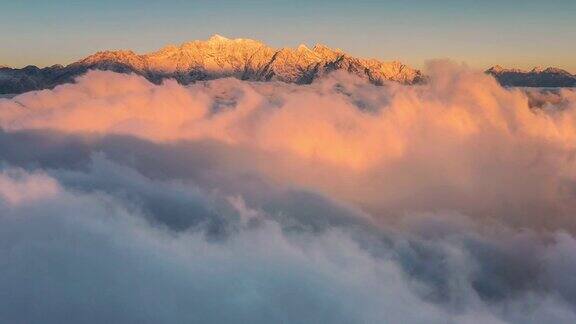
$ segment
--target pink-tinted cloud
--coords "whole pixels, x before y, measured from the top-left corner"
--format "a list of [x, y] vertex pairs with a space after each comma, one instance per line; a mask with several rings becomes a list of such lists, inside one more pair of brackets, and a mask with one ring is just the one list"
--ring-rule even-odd
[[91, 71], [73, 84], [0, 100], [0, 298], [0, 322], [100, 322], [177, 323], [364, 322], [441, 323], [452, 322], [513, 323], [538, 322], [572, 323], [576, 318], [576, 245], [573, 233], [576, 229], [575, 92], [504, 89], [485, 74], [443, 61], [429, 65], [430, 82], [419, 86], [386, 85], [380, 88], [339, 72], [308, 86], [246, 82], [230, 79], [202, 82], [186, 87], [170, 81], [156, 86], [137, 76]]

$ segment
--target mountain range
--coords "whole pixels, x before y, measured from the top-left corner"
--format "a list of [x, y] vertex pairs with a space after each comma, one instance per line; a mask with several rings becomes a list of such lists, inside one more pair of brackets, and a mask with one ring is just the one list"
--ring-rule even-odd
[[507, 69], [497, 65], [485, 71], [487, 73], [492, 75], [504, 86], [527, 87], [576, 87], [576, 75], [573, 75], [566, 71], [561, 69], [552, 67], [544, 68], [537, 67], [528, 71], [517, 69]]
[[[387, 81], [394, 81], [406, 84], [416, 84], [425, 81], [426, 77], [418, 70], [396, 61], [385, 62], [374, 59], [365, 59], [352, 56], [339, 49], [333, 49], [319, 43], [311, 48], [301, 44], [296, 48], [287, 48], [275, 49], [253, 39], [229, 39], [219, 35], [215, 35], [206, 40], [196, 40], [184, 43], [178, 46], [170, 45], [152, 53], [138, 54], [129, 50], [101, 51], [66, 66], [58, 65], [42, 68], [31, 65], [20, 69], [0, 65], [0, 94], [16, 94], [28, 91], [50, 88], [60, 84], [73, 82], [74, 78], [92, 69], [109, 70], [121, 73], [134, 73], [142, 76], [155, 83], [159, 83], [168, 78], [172, 78], [183, 84], [225, 77], [233, 77], [244, 80], [259, 81], [278, 81], [301, 84], [309, 84], [321, 76], [336, 70], [344, 70], [357, 75], [376, 85], [381, 85]], [[494, 66], [484, 72], [493, 76], [504, 86], [533, 87], [576, 87], [576, 76], [557, 68], [535, 68], [529, 71]]]
[[368, 80], [373, 84], [380, 85], [387, 81], [395, 81], [407, 84], [414, 84], [424, 80], [421, 72], [397, 61], [385, 62], [374, 59], [365, 59], [354, 57], [338, 49], [333, 49], [317, 43], [312, 49], [302, 44], [296, 48], [287, 48], [275, 49], [255, 40], [247, 39], [229, 39], [217, 34], [206, 40], [197, 40], [184, 43], [178, 46], [170, 45], [152, 53], [141, 55], [129, 50], [107, 51], [99, 52], [66, 66], [56, 65], [44, 68], [30, 66], [20, 69], [0, 67], [0, 94], [17, 93], [53, 87], [59, 84], [73, 82], [74, 78], [91, 69], [109, 70], [122, 73], [136, 73], [155, 83], [160, 83], [163, 79], [172, 78], [183, 84], [225, 77], [233, 77], [244, 80], [259, 81], [269, 81], [274, 80], [292, 83], [307, 84], [326, 74], [336, 70], [345, 70]]

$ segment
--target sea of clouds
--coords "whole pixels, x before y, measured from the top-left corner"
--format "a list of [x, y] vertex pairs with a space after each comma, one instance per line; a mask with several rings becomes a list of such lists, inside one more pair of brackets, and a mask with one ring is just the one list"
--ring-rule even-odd
[[0, 100], [0, 323], [15, 323], [508, 323], [576, 323], [576, 90], [544, 91], [502, 88], [491, 76], [442, 60], [428, 65], [429, 82], [412, 87], [393, 83], [378, 87], [345, 73], [334, 73], [310, 85], [247, 82], [234, 79], [220, 79], [183, 86], [169, 80], [157, 86], [138, 76], [99, 71], [90, 72], [70, 84]]

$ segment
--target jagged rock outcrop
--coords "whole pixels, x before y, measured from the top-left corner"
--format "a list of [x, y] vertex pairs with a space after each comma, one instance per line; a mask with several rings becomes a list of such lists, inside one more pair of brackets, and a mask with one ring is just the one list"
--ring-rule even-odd
[[140, 55], [128, 50], [112, 51], [102, 51], [67, 66], [54, 66], [40, 69], [31, 65], [22, 69], [0, 68], [0, 93], [21, 93], [27, 91], [53, 87], [59, 84], [72, 82], [75, 77], [84, 73], [90, 69], [110, 70], [122, 73], [135, 73], [143, 76], [156, 84], [167, 78], [173, 78], [184, 85], [195, 81], [229, 77], [255, 81], [267, 81], [274, 80], [292, 83], [307, 84], [321, 76], [336, 70], [346, 70], [368, 80], [374, 84], [380, 85], [387, 81], [395, 81], [407, 84], [414, 84], [423, 80], [422, 73], [399, 62], [383, 62], [373, 59], [364, 59], [353, 57], [338, 49], [332, 49], [323, 45], [315, 45], [312, 49], [302, 44], [296, 48], [274, 49], [260, 42], [249, 39], [230, 39], [217, 35], [204, 41], [198, 40], [184, 43], [179, 46], [169, 45], [153, 53]]
[[518, 69], [507, 69], [497, 65], [485, 71], [487, 73], [492, 75], [504, 86], [529, 87], [576, 87], [576, 75], [573, 75], [566, 71], [561, 69], [550, 67], [544, 69], [537, 67], [529, 71], [525, 71]]

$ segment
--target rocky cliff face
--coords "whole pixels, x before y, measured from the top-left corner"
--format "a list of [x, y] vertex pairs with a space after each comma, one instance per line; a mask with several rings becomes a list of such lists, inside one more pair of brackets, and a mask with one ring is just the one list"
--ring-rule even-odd
[[506, 69], [500, 66], [493, 66], [485, 72], [492, 75], [503, 85], [506, 86], [529, 87], [576, 87], [576, 76], [564, 70], [551, 67], [544, 69], [538, 67], [529, 71], [525, 71], [517, 69]]
[[216, 35], [204, 41], [198, 40], [184, 43], [179, 46], [167, 46], [154, 53], [140, 55], [130, 51], [102, 51], [67, 66], [55, 66], [41, 69], [31, 66], [22, 69], [0, 68], [0, 93], [16, 93], [52, 87], [67, 82], [72, 82], [74, 78], [90, 69], [110, 70], [122, 73], [137, 73], [156, 83], [168, 78], [173, 78], [182, 84], [224, 77], [233, 77], [245, 80], [260, 81], [268, 81], [272, 80], [303, 84], [310, 83], [319, 77], [336, 70], [345, 70], [368, 80], [373, 84], [380, 85], [387, 81], [395, 81], [407, 84], [419, 83], [423, 78], [420, 72], [399, 62], [383, 62], [373, 59], [364, 59], [353, 57], [338, 49], [332, 49], [323, 45], [315, 45], [312, 49], [302, 44], [296, 48], [274, 49], [260, 42], [249, 39], [230, 39]]

